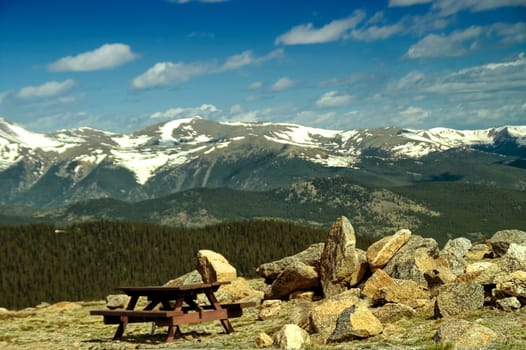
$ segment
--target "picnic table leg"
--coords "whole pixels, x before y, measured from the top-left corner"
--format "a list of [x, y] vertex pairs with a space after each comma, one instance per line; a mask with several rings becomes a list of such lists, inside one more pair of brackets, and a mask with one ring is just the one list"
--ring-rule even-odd
[[[116, 340], [120, 338], [121, 338], [128, 323], [128, 317], [126, 316], [121, 316], [119, 325], [114, 335], [113, 339]], [[126, 310], [133, 310], [135, 307], [138, 301], [139, 297], [137, 296], [132, 296], [126, 308]]]
[[[209, 301], [216, 311], [223, 308], [216, 298], [214, 293], [210, 291], [211, 292], [206, 292], [206, 295]], [[233, 326], [231, 324], [228, 318], [224, 319], [221, 319], [220, 321], [227, 334], [234, 332]]]

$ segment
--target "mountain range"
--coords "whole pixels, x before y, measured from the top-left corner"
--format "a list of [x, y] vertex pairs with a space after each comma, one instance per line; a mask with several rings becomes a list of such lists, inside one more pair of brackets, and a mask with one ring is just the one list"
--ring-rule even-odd
[[39, 207], [60, 207], [91, 199], [110, 198], [126, 201], [141, 201], [196, 188], [229, 188], [237, 190], [264, 191], [305, 181], [318, 177], [324, 178], [338, 176], [352, 177], [357, 183], [376, 186], [399, 186], [428, 181], [459, 181], [481, 184], [488, 184], [520, 190], [526, 189], [526, 172], [523, 167], [526, 156], [526, 126], [506, 126], [481, 130], [458, 130], [442, 128], [419, 130], [396, 128], [361, 129], [345, 131], [317, 129], [294, 124], [273, 123], [218, 122], [195, 117], [164, 122], [127, 134], [120, 134], [88, 128], [64, 130], [44, 134], [31, 131], [0, 117], [0, 204]]

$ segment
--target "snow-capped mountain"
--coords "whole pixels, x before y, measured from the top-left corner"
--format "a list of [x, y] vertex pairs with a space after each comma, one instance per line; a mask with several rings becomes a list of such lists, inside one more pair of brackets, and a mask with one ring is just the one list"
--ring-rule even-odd
[[45, 205], [59, 205], [89, 198], [110, 197], [131, 200], [145, 199], [193, 187], [226, 186], [243, 189], [264, 189], [311, 177], [344, 174], [364, 168], [364, 159], [394, 160], [417, 159], [436, 153], [455, 149], [473, 152], [474, 149], [526, 157], [526, 126], [508, 126], [483, 130], [457, 130], [442, 128], [423, 130], [411, 130], [395, 128], [365, 129], [345, 131], [317, 129], [294, 124], [278, 123], [248, 123], [216, 122], [195, 117], [160, 123], [130, 134], [118, 134], [87, 128], [64, 130], [46, 134], [31, 132], [16, 124], [0, 117], [0, 203], [19, 203]]

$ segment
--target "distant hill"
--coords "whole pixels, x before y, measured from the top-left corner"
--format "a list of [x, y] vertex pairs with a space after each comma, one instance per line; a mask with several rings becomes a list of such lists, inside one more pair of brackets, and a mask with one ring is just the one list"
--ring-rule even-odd
[[434, 237], [440, 242], [452, 236], [467, 236], [475, 240], [501, 229], [514, 228], [526, 230], [526, 192], [484, 185], [455, 182], [438, 182], [424, 181], [416, 185], [385, 188], [358, 185], [352, 177], [333, 177], [313, 180], [267, 191], [243, 191], [224, 188], [200, 189], [189, 190], [156, 199], [130, 203], [113, 199], [89, 200], [61, 208], [33, 211], [25, 218], [21, 211], [12, 209], [8, 220], [0, 218], [0, 222], [19, 223], [40, 221], [67, 225], [72, 223], [102, 219], [124, 221], [136, 221], [182, 227], [199, 227], [216, 223], [252, 219], [272, 219], [286, 221], [315, 227], [326, 228], [340, 215], [347, 216], [360, 234], [375, 237], [391, 234], [401, 228], [407, 228], [419, 233]]

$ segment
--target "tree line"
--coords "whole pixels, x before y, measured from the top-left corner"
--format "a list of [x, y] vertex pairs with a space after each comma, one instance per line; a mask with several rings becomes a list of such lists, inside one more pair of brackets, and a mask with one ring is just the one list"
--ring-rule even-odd
[[317, 242], [323, 242], [327, 234], [327, 229], [307, 227], [286, 222], [269, 220], [251, 220], [238, 222], [225, 223], [199, 228], [179, 228], [143, 223], [99, 221], [76, 224], [60, 229], [51, 224], [36, 224], [13, 226], [0, 226], [0, 306], [17, 309], [36, 305], [43, 301], [52, 302], [63, 300], [99, 300], [114, 292], [116, 287], [126, 285], [159, 285], [195, 269], [197, 251], [201, 249], [209, 249], [221, 253], [237, 268], [239, 275], [254, 278], [256, 268], [261, 264], [294, 254]]

